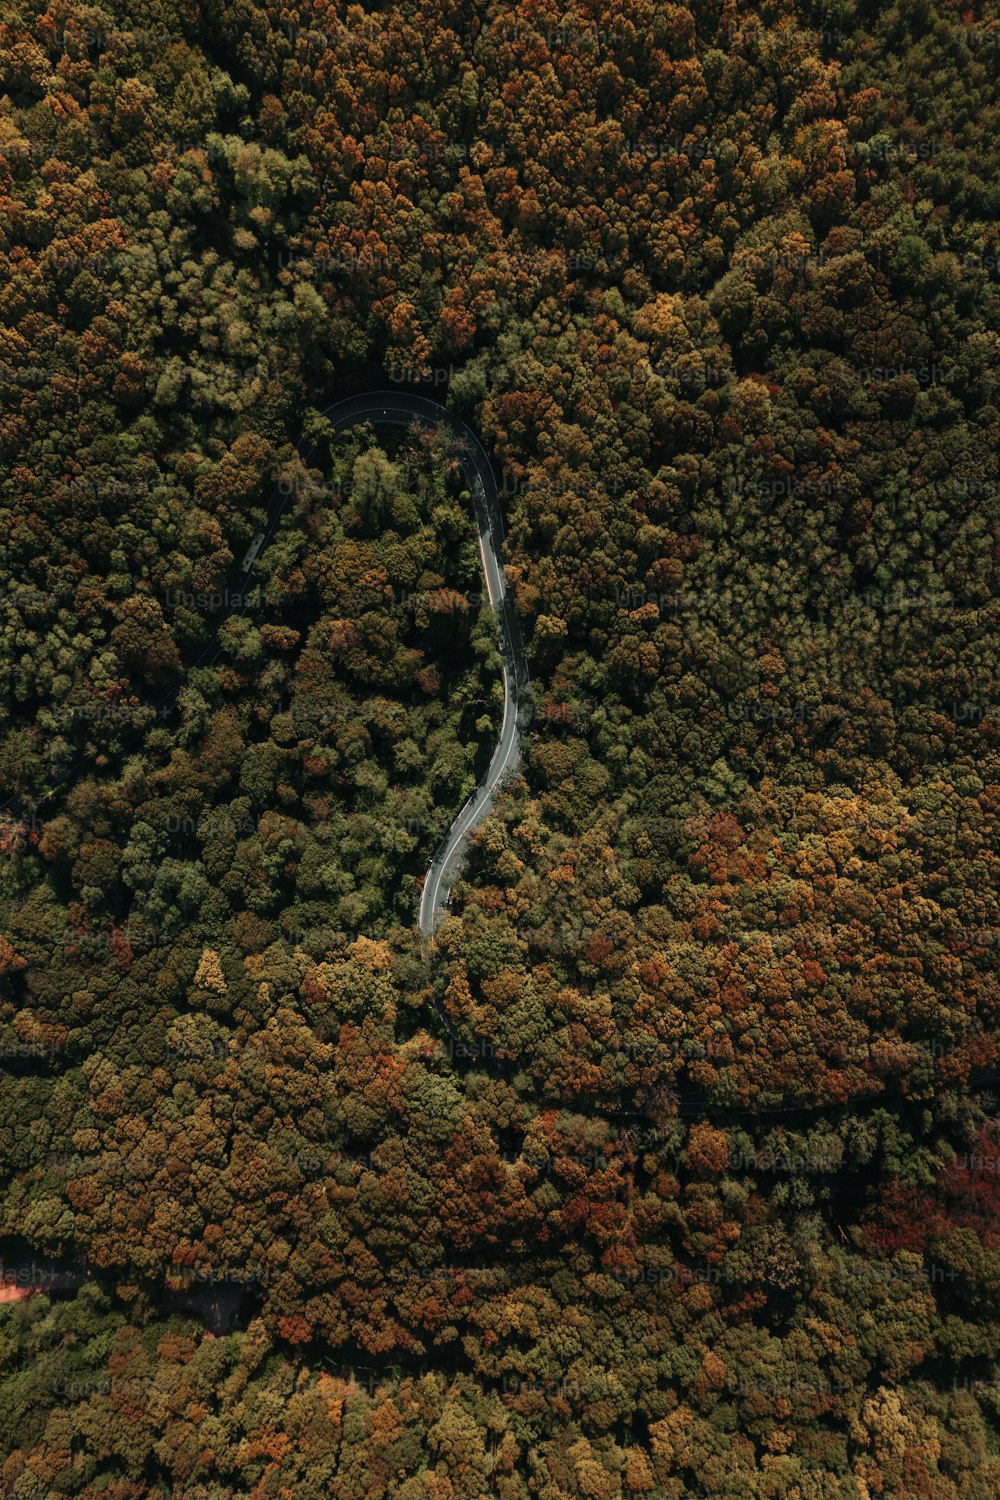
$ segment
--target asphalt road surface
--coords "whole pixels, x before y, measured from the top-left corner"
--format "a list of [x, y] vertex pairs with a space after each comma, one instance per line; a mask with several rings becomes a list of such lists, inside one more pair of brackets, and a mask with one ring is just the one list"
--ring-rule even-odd
[[519, 719], [528, 678], [525, 654], [513, 600], [506, 586], [502, 560], [503, 526], [495, 475], [486, 451], [473, 430], [439, 403], [424, 397], [396, 391], [371, 392], [342, 401], [323, 412], [337, 433], [364, 423], [445, 430], [453, 439], [465, 481], [473, 499], [481, 559], [489, 601], [496, 616], [503, 670], [504, 706], [500, 738], [484, 777], [455, 820], [431, 861], [422, 889], [417, 923], [423, 935], [431, 935], [443, 917], [469, 838], [488, 816], [503, 778], [517, 763], [520, 751]]

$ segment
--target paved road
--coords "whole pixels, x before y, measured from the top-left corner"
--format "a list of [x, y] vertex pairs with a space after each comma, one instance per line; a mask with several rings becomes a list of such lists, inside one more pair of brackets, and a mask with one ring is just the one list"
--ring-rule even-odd
[[323, 412], [336, 433], [366, 423], [445, 430], [452, 438], [474, 506], [481, 559], [489, 601], [496, 615], [503, 670], [504, 706], [500, 737], [486, 774], [455, 820], [433, 858], [422, 888], [417, 922], [423, 935], [432, 935], [443, 916], [471, 833], [481, 825], [493, 806], [496, 792], [506, 773], [516, 765], [520, 753], [519, 717], [528, 680], [526, 660], [516, 611], [505, 581], [502, 559], [503, 525], [494, 471], [484, 447], [472, 429], [439, 403], [424, 397], [396, 391], [367, 393], [341, 402]]
[[[418, 912], [420, 932], [431, 936], [443, 916], [470, 836], [488, 815], [503, 777], [518, 761], [520, 746], [518, 720], [523, 708], [529, 679], [519, 620], [505, 580], [502, 559], [504, 531], [495, 475], [488, 454], [474, 431], [439, 403], [421, 396], [392, 390], [362, 394], [339, 402], [323, 411], [334, 432], [344, 432], [365, 422], [431, 430], [443, 428], [451, 437], [473, 502], [482, 565], [489, 601], [496, 615], [503, 671], [504, 707], [500, 738], [485, 776], [452, 825], [433, 858], [424, 881]], [[281, 495], [272, 503], [263, 532], [255, 538], [252, 553], [234, 576], [232, 613], [242, 613], [253, 590], [256, 561], [276, 532], [288, 499]], [[198, 665], [214, 660], [220, 648], [213, 643]]]

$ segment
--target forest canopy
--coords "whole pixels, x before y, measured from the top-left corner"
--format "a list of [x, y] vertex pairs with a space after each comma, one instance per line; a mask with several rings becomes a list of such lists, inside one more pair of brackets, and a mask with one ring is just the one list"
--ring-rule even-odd
[[[0, 31], [0, 1493], [36, 1497], [337, 1495], [338, 1500], [684, 1500], [991, 1500], [1000, 1488], [1000, 1249], [997, 560], [1000, 555], [1000, 21], [967, 0], [789, 0], [740, 10], [728, 0], [469, 7], [442, 0], [363, 5], [10, 0]], [[341, 397], [382, 387], [434, 397], [478, 432], [497, 472], [511, 586], [532, 678], [520, 764], [476, 835], [432, 944], [417, 931], [415, 908], [432, 853], [488, 766], [503, 719], [502, 661], [459, 452], [445, 430], [332, 429], [324, 412]], [[280, 500], [281, 518], [244, 586], [240, 567]]]

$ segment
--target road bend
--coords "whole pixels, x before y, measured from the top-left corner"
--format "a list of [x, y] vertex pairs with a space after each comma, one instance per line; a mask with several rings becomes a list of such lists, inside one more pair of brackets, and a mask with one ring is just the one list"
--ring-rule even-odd
[[490, 814], [500, 784], [517, 763], [520, 755], [519, 719], [523, 713], [529, 678], [520, 625], [503, 569], [503, 523], [495, 474], [489, 456], [475, 432], [453, 413], [432, 399], [395, 391], [374, 391], [340, 401], [323, 413], [335, 434], [366, 423], [445, 431], [451, 437], [472, 499], [482, 566], [489, 602], [496, 616], [503, 677], [503, 715], [498, 743], [482, 780], [458, 814], [435, 853], [422, 886], [417, 918], [421, 934], [431, 936], [443, 917], [470, 838]]

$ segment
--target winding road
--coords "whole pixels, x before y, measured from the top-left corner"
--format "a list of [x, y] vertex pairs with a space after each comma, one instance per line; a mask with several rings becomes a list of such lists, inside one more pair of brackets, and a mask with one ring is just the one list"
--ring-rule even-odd
[[[446, 431], [452, 439], [467, 487], [472, 495], [481, 560], [489, 602], [496, 616], [503, 673], [504, 703], [500, 738], [484, 777], [457, 816], [434, 855], [423, 884], [417, 918], [422, 935], [432, 936], [444, 914], [470, 836], [488, 816], [503, 778], [517, 763], [520, 751], [519, 722], [522, 718], [529, 677], [520, 626], [512, 596], [506, 585], [502, 557], [504, 531], [495, 474], [487, 452], [473, 430], [447, 408], [428, 398], [392, 390], [367, 393], [340, 401], [323, 412], [333, 433], [345, 432], [364, 423]], [[241, 586], [248, 594], [258, 558], [276, 532], [286, 501], [284, 496], [270, 511], [264, 532], [258, 535], [241, 571]]]

